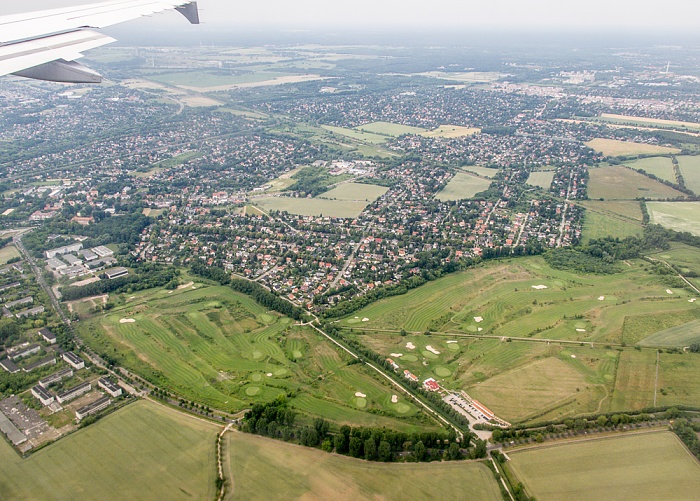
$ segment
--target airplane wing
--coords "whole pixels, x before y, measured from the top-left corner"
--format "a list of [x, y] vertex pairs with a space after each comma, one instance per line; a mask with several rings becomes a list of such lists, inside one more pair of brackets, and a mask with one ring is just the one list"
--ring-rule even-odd
[[84, 51], [110, 43], [116, 40], [89, 28], [102, 28], [173, 8], [181, 13], [193, 24], [199, 24], [197, 2], [190, 0], [114, 0], [94, 4], [5, 16], [0, 16], [0, 76], [10, 74], [43, 80], [76, 83], [99, 83], [103, 78], [94, 71], [76, 62]]

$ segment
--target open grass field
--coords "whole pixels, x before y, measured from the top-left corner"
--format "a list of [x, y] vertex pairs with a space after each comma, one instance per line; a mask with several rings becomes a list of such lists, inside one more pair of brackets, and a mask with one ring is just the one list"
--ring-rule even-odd
[[556, 445], [529, 450], [509, 452], [511, 460], [508, 464], [516, 475], [524, 484], [528, 493], [541, 501], [566, 499], [589, 500], [622, 500], [695, 499], [700, 488], [700, 466], [671, 432], [659, 432], [602, 439], [585, 442]]
[[[683, 275], [691, 275], [694, 273], [700, 275], [700, 248], [690, 246], [683, 244], [673, 243], [670, 249], [657, 253], [651, 255], [651, 257], [664, 260], [678, 267]], [[686, 278], [697, 287], [700, 288], [700, 278], [696, 277], [688, 276]]]
[[465, 463], [461, 462], [385, 464], [369, 462], [326, 453], [312, 449], [242, 433], [227, 434], [227, 449], [230, 453], [230, 468], [234, 481], [232, 499], [256, 499], [277, 500], [294, 499], [317, 500], [333, 499], [344, 500], [421, 499], [463, 499], [468, 492], [469, 499], [500, 501], [502, 498], [494, 476], [486, 466], [480, 463]]
[[640, 346], [663, 347], [678, 347], [682, 348], [690, 345], [695, 342], [700, 342], [700, 319], [677, 326], [672, 327], [656, 333], [646, 338], [639, 342]]
[[266, 211], [284, 211], [294, 214], [306, 216], [323, 216], [345, 218], [354, 218], [358, 216], [369, 203], [365, 201], [353, 201], [333, 200], [318, 197], [314, 198], [269, 197], [263, 197], [254, 199], [254, 204]]
[[651, 222], [681, 232], [686, 231], [696, 235], [700, 235], [700, 202], [653, 202], [647, 204]]
[[672, 405], [685, 405], [698, 407], [700, 400], [700, 355], [692, 353], [675, 354], [671, 353], [660, 353], [660, 363], [657, 401], [659, 406]]
[[589, 170], [589, 177], [588, 194], [590, 199], [621, 200], [629, 200], [644, 197], [648, 199], [686, 198], [683, 193], [625, 167], [621, 166], [606, 166]]
[[503, 75], [497, 72], [453, 72], [431, 71], [429, 72], [419, 73], [418, 76], [422, 76], [458, 82], [467, 84], [468, 83], [487, 83], [495, 81], [502, 77]]
[[612, 410], [639, 410], [654, 406], [654, 388], [656, 373], [656, 353], [652, 350], [624, 350], [620, 354], [614, 389], [612, 396]]
[[625, 162], [625, 165], [633, 169], [638, 170], [640, 169], [661, 179], [674, 183], [676, 183], [676, 178], [674, 173], [672, 160], [668, 157], [651, 157], [649, 158], [644, 158], [629, 162]]
[[[653, 396], [653, 386], [633, 368], [623, 379], [615, 379], [627, 370], [618, 350], [604, 347], [607, 343], [628, 344], [622, 351], [637, 354], [632, 345], [660, 331], [694, 322], [700, 317], [699, 304], [688, 302], [694, 296], [683, 289], [674, 289], [670, 295], [661, 278], [644, 270], [646, 262], [634, 261], [621, 265], [619, 273], [605, 276], [580, 275], [552, 269], [538, 256], [484, 265], [431, 282], [404, 295], [381, 300], [341, 320], [338, 325], [351, 337], [382, 355], [394, 359], [402, 369], [408, 369], [422, 379], [433, 377], [449, 388], [466, 390], [507, 420], [531, 422], [601, 411], [626, 410], [628, 403], [636, 408], [640, 391]], [[584, 343], [597, 342], [595, 350], [588, 345], [533, 343], [529, 339], [565, 340]], [[679, 404], [688, 399], [700, 404], [700, 394], [668, 398]], [[554, 372], [563, 383], [555, 387], [551, 385]], [[469, 335], [493, 336], [489, 339], [475, 339]], [[406, 329], [408, 336], [400, 336], [400, 329]], [[532, 289], [536, 285], [545, 285], [547, 289]], [[508, 337], [523, 339], [505, 342]]]
[[487, 178], [492, 178], [500, 171], [497, 169], [493, 169], [485, 167], [474, 165], [464, 166], [460, 170], [478, 175], [479, 176]]
[[42, 500], [63, 499], [126, 499], [141, 500], [164, 499], [213, 499], [215, 494], [216, 456], [214, 440], [219, 427], [184, 415], [149, 402], [141, 401], [132, 404], [73, 434], [35, 453], [25, 460], [21, 459], [4, 440], [0, 440], [0, 491], [2, 499]]
[[693, 192], [700, 195], [700, 156], [679, 156], [677, 159], [679, 164], [679, 168], [683, 177], [686, 187], [693, 191]]
[[641, 117], [628, 116], [624, 115], [603, 113], [598, 119], [599, 120], [611, 123], [631, 125], [650, 126], [665, 128], [700, 130], [700, 124], [696, 123], [670, 120], [657, 119]]
[[443, 125], [431, 131], [420, 134], [425, 137], [459, 138], [480, 133], [481, 129], [477, 128], [452, 125]]
[[596, 138], [584, 144], [592, 149], [607, 156], [623, 156], [652, 155], [675, 154], [680, 152], [679, 148], [666, 147], [641, 143], [637, 143], [610, 139]]
[[[265, 402], [292, 391], [298, 392], [289, 404], [311, 415], [324, 417], [342, 424], [385, 427], [403, 430], [429, 429], [434, 425], [410, 402], [391, 403], [392, 389], [376, 379], [363, 365], [352, 365], [329, 343], [308, 327], [294, 327], [291, 320], [266, 310], [246, 296], [237, 293], [226, 287], [210, 287], [199, 285], [172, 292], [157, 289], [117, 299], [119, 304], [107, 314], [80, 322], [83, 340], [99, 353], [105, 353], [160, 387], [171, 389], [181, 396], [220, 409], [236, 412], [259, 402]], [[365, 398], [359, 399], [354, 395], [358, 392], [365, 394]]]
[[357, 201], [372, 202], [386, 193], [388, 188], [382, 186], [358, 183], [344, 183], [318, 196], [324, 198], [343, 201]]
[[641, 207], [637, 201], [592, 201], [581, 202], [586, 209], [583, 231], [583, 242], [593, 239], [608, 237], [624, 238], [628, 236], [637, 236], [643, 232]]
[[283, 174], [277, 178], [267, 183], [271, 187], [266, 190], [266, 193], [273, 193], [282, 191], [286, 189], [295, 184], [297, 180], [292, 177], [301, 169], [294, 169]]
[[9, 260], [20, 256], [19, 252], [14, 245], [9, 245], [0, 249], [0, 265], [6, 264]]
[[427, 132], [426, 129], [410, 126], [379, 121], [355, 127], [356, 130], [372, 133], [385, 136], [396, 137], [407, 134], [421, 134]]
[[534, 186], [538, 186], [546, 190], [550, 188], [555, 172], [553, 171], [545, 171], [541, 172], [532, 172], [528, 178], [527, 183]]
[[180, 72], [154, 74], [147, 76], [150, 80], [176, 86], [206, 88], [229, 85], [261, 82], [283, 76], [286, 74], [273, 72], [254, 72], [241, 75], [225, 75], [213, 72], [203, 71], [184, 71]]
[[462, 172], [458, 172], [449, 182], [442, 191], [437, 194], [436, 198], [442, 201], [458, 200], [462, 199], [473, 198], [475, 195], [488, 189], [491, 183], [489, 180], [481, 178]]
[[324, 129], [335, 134], [350, 138], [357, 141], [373, 144], [383, 144], [390, 138], [385, 135], [376, 134], [365, 130], [324, 125], [323, 128]]

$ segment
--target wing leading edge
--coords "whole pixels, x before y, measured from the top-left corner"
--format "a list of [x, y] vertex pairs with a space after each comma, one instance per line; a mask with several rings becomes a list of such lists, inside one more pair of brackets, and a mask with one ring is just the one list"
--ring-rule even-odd
[[83, 56], [82, 52], [113, 42], [113, 38], [88, 29], [106, 27], [173, 8], [181, 13], [193, 24], [200, 24], [196, 1], [113, 0], [101, 3], [69, 8], [57, 9], [0, 17], [0, 75], [10, 74], [43, 80], [74, 83], [99, 83], [103, 79], [100, 75], [75, 61]]

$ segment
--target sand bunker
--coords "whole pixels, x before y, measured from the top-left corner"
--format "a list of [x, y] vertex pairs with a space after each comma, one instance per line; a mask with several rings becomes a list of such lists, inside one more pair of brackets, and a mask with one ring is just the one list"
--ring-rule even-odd
[[266, 375], [267, 377], [271, 377], [274, 375], [271, 373], [267, 373]]
[[366, 317], [362, 319], [362, 322], [365, 322], [369, 321], [369, 318]]
[[586, 332], [586, 330], [584, 329], [577, 328], [576, 331], [579, 332]]
[[693, 299], [688, 300], [688, 302], [693, 303], [697, 302], [696, 301], [696, 298], [691, 298]]
[[403, 356], [403, 354], [399, 353], [391, 353], [390, 356], [395, 358], [399, 358]]
[[135, 319], [131, 318], [124, 318], [120, 319], [120, 321], [121, 324], [131, 323], [135, 323], [136, 321]]
[[535, 285], [531, 287], [534, 289], [539, 290], [547, 289], [548, 287], [544, 285]]
[[669, 289], [667, 289], [666, 292], [668, 294], [673, 294], [673, 291]]
[[474, 317], [474, 321], [477, 323], [479, 323], [483, 321], [483, 318], [479, 316], [478, 317]]
[[366, 398], [366, 395], [361, 392], [357, 392], [356, 391], [355, 396], [361, 398]]
[[394, 404], [398, 402], [398, 397], [397, 395], [393, 395], [391, 399], [391, 402], [394, 403]]
[[433, 346], [428, 345], [427, 347], [426, 345], [426, 350], [436, 355], [439, 355], [440, 353], [441, 352], [437, 350], [432, 347]]
[[482, 332], [483, 330], [483, 328], [479, 327], [478, 330], [478, 332]]
[[454, 344], [459, 342], [455, 340], [454, 340], [450, 340], [445, 342], [448, 344]]
[[406, 348], [411, 350], [415, 349], [415, 344], [414, 346], [412, 342], [409, 342], [406, 344]]
[[605, 297], [606, 296], [601, 296], [599, 297], [598, 298], [599, 301], [604, 301]]
[[572, 353], [571, 358], [576, 359], [577, 358], [575, 354], [574, 356]]

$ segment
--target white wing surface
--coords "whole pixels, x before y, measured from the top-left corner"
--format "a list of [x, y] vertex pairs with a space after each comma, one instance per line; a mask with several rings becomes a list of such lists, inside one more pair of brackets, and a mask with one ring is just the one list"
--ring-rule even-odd
[[88, 28], [102, 28], [170, 9], [178, 10], [193, 24], [199, 24], [197, 2], [190, 0], [173, 1], [159, 0], [114, 0], [95, 4], [40, 11], [0, 17], [0, 75], [10, 74], [51, 81], [81, 83], [99, 83], [102, 79], [97, 73], [75, 62], [87, 50], [113, 42], [112, 38], [91, 30]]

